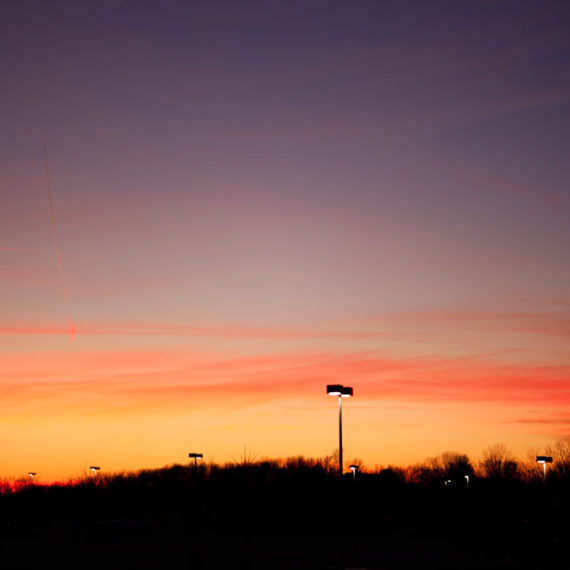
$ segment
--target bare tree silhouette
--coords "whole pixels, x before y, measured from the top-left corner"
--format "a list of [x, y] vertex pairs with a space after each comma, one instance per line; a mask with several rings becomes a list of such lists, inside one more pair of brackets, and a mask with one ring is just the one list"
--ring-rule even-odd
[[482, 459], [480, 463], [480, 467], [485, 477], [493, 479], [512, 479], [517, 477], [520, 473], [519, 463], [514, 456], [508, 449], [504, 443], [496, 443], [484, 450]]
[[551, 472], [554, 475], [560, 478], [570, 478], [570, 438], [561, 438], [553, 444], [545, 446], [546, 455], [553, 457], [553, 462]]

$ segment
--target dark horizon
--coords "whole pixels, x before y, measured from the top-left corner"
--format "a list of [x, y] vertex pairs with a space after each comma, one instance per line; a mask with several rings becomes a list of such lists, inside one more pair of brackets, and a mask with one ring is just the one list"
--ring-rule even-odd
[[339, 477], [335, 466], [304, 458], [292, 458], [285, 464], [260, 461], [225, 466], [177, 465], [165, 469], [86, 480], [73, 486], [45, 487], [29, 484], [14, 493], [0, 492], [2, 563], [8, 568], [30, 568], [57, 558], [60, 567], [76, 566], [79, 559], [89, 567], [176, 567], [204, 569], [243, 568], [314, 569], [451, 568], [458, 570], [510, 568], [515, 569], [545, 568], [568, 559], [565, 538], [570, 530], [568, 521], [570, 453], [565, 458], [564, 468], [542, 482], [540, 475], [527, 481], [504, 463], [505, 470], [476, 478], [461, 453], [444, 455], [438, 468], [434, 463], [412, 480], [396, 468]]

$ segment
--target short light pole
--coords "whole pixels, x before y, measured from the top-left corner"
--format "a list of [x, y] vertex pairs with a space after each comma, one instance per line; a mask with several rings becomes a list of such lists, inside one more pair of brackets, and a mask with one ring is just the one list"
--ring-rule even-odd
[[35, 472], [29, 472], [28, 475], [29, 477], [31, 482], [33, 482], [33, 480], [36, 474]]
[[90, 466], [90, 470], [92, 473], [94, 477], [96, 477], [98, 472], [100, 469], [100, 467], [98, 466]]
[[470, 480], [469, 478], [469, 475], [465, 475], [464, 477], [466, 481], [466, 486], [468, 489]]
[[353, 481], [356, 481], [356, 472], [358, 471], [359, 467], [358, 465], [350, 465], [349, 467], [351, 470], [353, 474]]
[[198, 453], [193, 452], [189, 453], [189, 457], [194, 459], [195, 465], [195, 470], [197, 467], [197, 460], [203, 458], [203, 454], [202, 453]]
[[552, 463], [553, 459], [549, 456], [537, 456], [536, 458], [536, 462], [543, 465], [543, 479], [545, 483], [546, 481], [546, 464], [548, 463]]
[[353, 397], [353, 387], [345, 387], [341, 385], [327, 385], [327, 394], [331, 396], [338, 396], [339, 412], [339, 475], [342, 476], [343, 472], [343, 462], [342, 433], [342, 398], [347, 397]]

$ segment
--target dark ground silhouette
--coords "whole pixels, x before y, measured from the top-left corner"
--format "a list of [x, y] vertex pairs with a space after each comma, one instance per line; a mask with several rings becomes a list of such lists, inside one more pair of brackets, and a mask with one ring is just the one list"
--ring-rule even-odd
[[441, 477], [426, 477], [421, 483], [407, 481], [398, 470], [386, 469], [373, 474], [359, 473], [355, 481], [349, 473], [341, 479], [333, 471], [315, 461], [297, 460], [286, 465], [270, 461], [222, 467], [204, 466], [195, 467], [175, 466], [158, 470], [107, 477], [66, 486], [23, 485], [19, 490], [0, 494], [0, 567], [4, 569], [31, 568], [55, 563], [58, 568], [82, 568], [295, 569], [345, 568], [398, 569], [436, 568], [447, 569], [540, 569], [562, 560], [562, 567], [568, 567], [567, 540], [569, 535], [570, 486], [565, 478], [552, 479], [545, 484], [539, 480], [469, 478], [469, 487], [460, 473], [446, 486]]

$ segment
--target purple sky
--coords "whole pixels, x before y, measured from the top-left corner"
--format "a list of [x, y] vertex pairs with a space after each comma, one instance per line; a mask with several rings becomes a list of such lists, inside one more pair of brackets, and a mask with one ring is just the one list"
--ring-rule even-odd
[[[381, 352], [391, 358], [481, 358], [486, 366], [555, 367], [561, 402], [568, 398], [570, 313], [570, 160], [570, 4], [565, 1], [206, 1], [162, 2], [110, 0], [86, 2], [4, 1], [0, 23], [1, 108], [0, 139], [0, 267], [2, 304], [0, 353], [10, 358], [70, 357], [78, 351], [128, 351], [201, 349], [256, 357], [301, 351], [330, 355]], [[524, 410], [506, 412], [491, 436], [519, 446], [557, 435], [560, 428], [544, 428], [544, 418], [564, 410], [535, 410], [530, 402]], [[65, 307], [58, 279], [43, 160], [44, 144], [48, 152], [58, 240], [69, 299]], [[479, 450], [475, 423], [462, 440], [428, 439], [417, 455], [447, 444]], [[25, 410], [28, 396], [9, 372], [0, 382]], [[536, 424], [518, 434], [511, 424], [536, 413]], [[69, 311], [78, 333], [72, 345], [65, 337]], [[517, 374], [510, 378], [512, 392], [500, 393], [501, 406], [517, 393]], [[50, 399], [38, 414], [48, 418], [59, 409]], [[31, 383], [36, 373], [14, 364]], [[370, 394], [384, 382], [381, 368]], [[259, 416], [256, 425], [279, 430]], [[541, 377], [534, 386], [539, 399]]]

